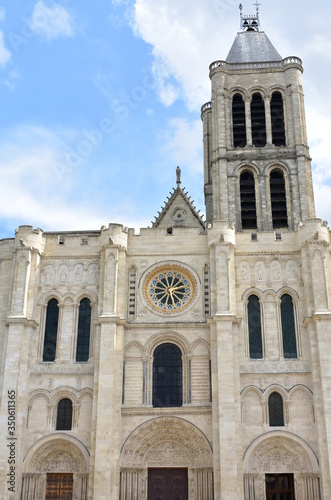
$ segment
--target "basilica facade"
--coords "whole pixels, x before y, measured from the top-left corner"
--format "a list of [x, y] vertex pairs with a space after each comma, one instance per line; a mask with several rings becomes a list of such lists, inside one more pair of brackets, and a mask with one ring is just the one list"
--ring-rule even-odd
[[20, 225], [13, 238], [0, 240], [0, 297], [1, 407], [0, 498], [30, 500], [48, 499], [111, 500], [328, 500], [331, 496], [330, 471], [331, 447], [331, 388], [330, 231], [326, 223], [315, 217], [310, 158], [307, 142], [301, 60], [297, 57], [281, 57], [260, 26], [258, 14], [250, 16], [241, 15], [241, 28], [226, 59], [210, 64], [211, 100], [202, 107], [206, 220], [200, 217], [181, 181], [180, 168], [175, 172], [173, 189], [151, 227], [135, 231], [114, 223], [94, 231], [49, 232]]

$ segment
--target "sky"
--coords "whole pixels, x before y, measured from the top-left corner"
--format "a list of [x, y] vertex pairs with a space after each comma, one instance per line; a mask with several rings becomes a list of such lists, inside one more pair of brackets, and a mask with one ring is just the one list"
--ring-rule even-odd
[[[201, 106], [210, 99], [209, 64], [216, 60], [225, 60], [239, 28], [239, 2], [231, 0], [73, 0], [17, 0], [0, 4], [0, 239], [14, 237], [17, 226], [27, 224], [47, 231], [94, 230], [113, 222], [136, 228], [149, 226], [176, 183], [176, 165], [182, 168], [182, 186], [187, 189], [197, 208], [204, 213]], [[303, 82], [317, 216], [331, 223], [331, 163], [329, 149], [331, 133], [331, 102], [329, 89], [331, 73], [331, 34], [327, 0], [298, 2], [262, 0], [260, 7], [260, 25], [282, 57], [294, 55], [302, 58], [304, 69]], [[244, 15], [256, 12], [253, 3], [242, 2]]]

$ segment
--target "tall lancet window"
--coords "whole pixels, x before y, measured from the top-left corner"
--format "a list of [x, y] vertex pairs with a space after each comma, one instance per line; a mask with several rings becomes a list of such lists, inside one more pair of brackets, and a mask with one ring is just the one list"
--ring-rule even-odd
[[284, 227], [288, 227], [287, 211], [286, 194], [284, 174], [281, 170], [275, 169], [270, 174], [270, 186], [271, 204], [273, 227], [275, 229]]
[[264, 147], [266, 144], [266, 130], [265, 111], [265, 107], [264, 102], [262, 96], [258, 93], [254, 93], [252, 97], [251, 104], [251, 116], [252, 138], [252, 142], [254, 146], [259, 147]]
[[292, 298], [289, 294], [284, 294], [281, 298], [281, 321], [282, 327], [283, 349], [283, 353], [285, 358], [297, 358], [296, 336], [295, 325], [294, 311]]
[[259, 298], [255, 295], [251, 295], [248, 300], [247, 310], [248, 320], [249, 346], [249, 354], [251, 359], [260, 359], [263, 357], [262, 342], [261, 314]]
[[79, 310], [78, 326], [77, 337], [76, 360], [78, 362], [87, 362], [89, 358], [90, 340], [91, 318], [91, 306], [89, 298], [85, 298], [80, 301]]
[[245, 147], [247, 143], [246, 138], [246, 127], [245, 108], [245, 104], [241, 95], [239, 94], [234, 94], [232, 102], [232, 114], [233, 136], [233, 146], [236, 148], [241, 147]]
[[273, 92], [271, 100], [271, 113], [272, 135], [272, 143], [276, 146], [282, 146], [286, 145], [285, 129], [284, 114], [283, 100], [282, 96], [280, 92]]
[[249, 171], [243, 171], [240, 176], [240, 191], [241, 213], [241, 217], [242, 229], [256, 229], [257, 227], [256, 205], [255, 188], [255, 182], [253, 174]]
[[55, 299], [51, 299], [47, 305], [45, 327], [44, 339], [43, 354], [43, 362], [52, 362], [55, 360], [57, 339], [58, 323], [59, 312], [58, 301]]

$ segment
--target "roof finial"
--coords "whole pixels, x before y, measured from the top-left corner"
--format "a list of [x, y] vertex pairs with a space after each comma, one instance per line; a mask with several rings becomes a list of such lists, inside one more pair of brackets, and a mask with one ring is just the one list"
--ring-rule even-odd
[[240, 16], [240, 29], [244, 28], [243, 27], [242, 15], [243, 15], [242, 13], [243, 7], [241, 3], [239, 4]]
[[178, 187], [180, 186], [181, 182], [181, 170], [179, 166], [177, 166], [176, 171], [176, 182]]
[[256, 13], [258, 17], [259, 12], [259, 8], [261, 4], [256, 1], [256, 3], [254, 4], [256, 7]]

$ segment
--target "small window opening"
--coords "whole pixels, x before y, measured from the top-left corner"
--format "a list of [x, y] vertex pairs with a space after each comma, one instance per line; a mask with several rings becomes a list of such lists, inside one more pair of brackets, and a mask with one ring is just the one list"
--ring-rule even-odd
[[252, 142], [254, 146], [259, 147], [264, 147], [266, 144], [266, 133], [265, 110], [265, 106], [262, 97], [259, 93], [255, 93], [252, 97], [251, 106], [251, 115], [252, 137]]
[[255, 195], [255, 182], [252, 173], [248, 171], [244, 171], [240, 177], [240, 191], [241, 211], [241, 215], [242, 229], [253, 229], [257, 228], [256, 204]]
[[246, 127], [245, 108], [245, 104], [241, 95], [236, 93], [233, 98], [232, 105], [232, 112], [233, 134], [233, 144], [235, 148], [241, 147], [245, 147], [247, 143], [246, 136]]
[[271, 107], [271, 113], [272, 135], [272, 141], [275, 146], [282, 146], [286, 145], [285, 131], [284, 114], [283, 100], [282, 96], [280, 92], [273, 92], [270, 105]]
[[173, 228], [172, 227], [168, 227], [167, 230], [167, 234], [172, 235], [173, 233]]
[[275, 238], [277, 240], [281, 240], [282, 238], [281, 233], [277, 233], [276, 231]]
[[58, 241], [59, 244], [62, 245], [65, 243], [65, 239], [64, 236], [59, 236]]
[[56, 430], [71, 430], [72, 426], [72, 401], [68, 398], [64, 398], [59, 401], [57, 409], [57, 413]]
[[285, 185], [285, 181], [283, 173], [281, 170], [276, 169], [271, 172], [270, 177], [270, 184], [271, 204], [272, 214], [273, 228], [288, 227], [287, 214], [286, 194]]
[[251, 233], [251, 240], [253, 241], [257, 241], [257, 233]]
[[269, 426], [284, 426], [283, 402], [283, 399], [281, 395], [277, 392], [274, 392], [270, 394], [268, 402], [269, 416]]

